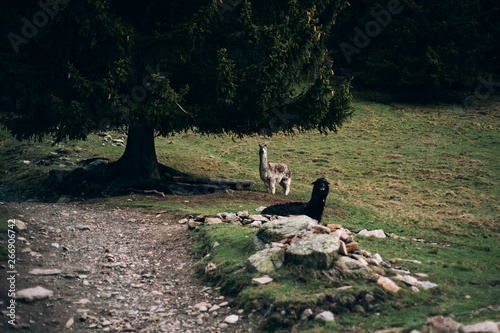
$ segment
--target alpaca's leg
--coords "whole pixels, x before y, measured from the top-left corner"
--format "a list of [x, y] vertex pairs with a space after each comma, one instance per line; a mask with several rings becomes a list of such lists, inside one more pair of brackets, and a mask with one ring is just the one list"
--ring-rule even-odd
[[269, 193], [275, 194], [276, 180], [272, 178], [270, 180], [270, 184], [271, 192]]
[[283, 192], [286, 196], [286, 179], [282, 179], [280, 182], [280, 184], [283, 189]]
[[266, 191], [269, 193], [271, 193], [271, 186], [270, 181], [268, 178], [265, 182], [264, 180], [264, 183], [266, 187]]
[[283, 186], [285, 196], [287, 196], [289, 194], [290, 190], [291, 182], [291, 178], [287, 178], [287, 179], [282, 181], [282, 188]]

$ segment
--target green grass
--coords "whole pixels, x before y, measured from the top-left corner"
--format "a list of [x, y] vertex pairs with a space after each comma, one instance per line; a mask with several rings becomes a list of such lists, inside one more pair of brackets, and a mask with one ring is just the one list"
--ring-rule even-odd
[[[272, 274], [275, 282], [267, 287], [250, 286], [250, 279], [255, 276], [245, 271], [245, 259], [252, 253], [251, 240], [254, 230], [223, 226], [203, 228], [194, 233], [192, 249], [200, 258], [199, 272], [203, 275], [207, 262], [217, 263], [218, 271], [209, 278], [226, 293], [236, 295], [244, 309], [269, 314], [283, 311], [297, 313], [309, 306], [333, 310], [337, 315], [336, 323], [325, 325], [307, 323], [299, 327], [300, 331], [321, 332], [358, 330], [362, 328], [372, 331], [386, 327], [402, 327], [407, 330], [420, 329], [427, 316], [455, 314], [455, 320], [467, 324], [487, 319], [500, 320], [500, 311], [475, 311], [500, 303], [500, 241], [500, 185], [500, 106], [496, 102], [477, 112], [468, 111], [452, 106], [427, 106], [377, 103], [357, 100], [353, 103], [356, 111], [352, 119], [336, 134], [324, 135], [317, 132], [298, 133], [291, 137], [276, 135], [270, 138], [257, 136], [241, 139], [226, 137], [209, 137], [186, 133], [156, 140], [159, 162], [196, 176], [204, 176], [250, 179], [252, 183], [249, 191], [188, 197], [175, 196], [161, 197], [134, 195], [104, 200], [111, 205], [153, 211], [168, 210], [179, 214], [253, 211], [258, 206], [294, 200], [308, 200], [314, 179], [325, 177], [331, 182], [331, 188], [324, 217], [325, 223], [338, 223], [350, 228], [381, 229], [405, 238], [372, 239], [356, 237], [362, 248], [381, 255], [386, 260], [397, 257], [419, 260], [421, 265], [403, 264], [413, 271], [429, 274], [428, 280], [439, 284], [438, 288], [418, 293], [408, 292], [406, 288], [395, 297], [380, 290], [374, 283], [291, 268], [283, 268]], [[2, 148], [0, 163], [7, 172], [0, 175], [6, 185], [29, 190], [55, 166], [36, 166], [36, 162], [61, 146], [74, 151], [70, 156], [71, 161], [98, 156], [116, 160], [125, 148], [102, 145], [102, 139], [92, 134], [87, 142], [65, 142], [54, 147], [49, 140], [32, 144], [15, 142], [3, 131], [0, 137]], [[270, 162], [286, 162], [293, 171], [292, 191], [289, 197], [267, 194], [258, 172], [258, 143], [268, 143]], [[374, 309], [362, 305], [359, 298], [366, 293], [372, 293], [377, 300]], [[289, 330], [290, 323], [271, 316], [268, 325]], [[353, 285], [353, 290], [337, 293], [336, 287], [345, 284]], [[416, 238], [428, 240], [434, 244], [417, 242]], [[399, 196], [402, 200], [391, 200], [390, 196]], [[222, 245], [211, 249], [215, 241]], [[21, 160], [30, 160], [31, 164], [23, 164]]]

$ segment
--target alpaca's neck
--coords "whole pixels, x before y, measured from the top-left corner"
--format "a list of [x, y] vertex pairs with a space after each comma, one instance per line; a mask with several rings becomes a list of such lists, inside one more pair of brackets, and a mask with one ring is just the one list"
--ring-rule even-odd
[[324, 209], [326, 203], [326, 199], [328, 195], [328, 192], [324, 193], [321, 193], [313, 191], [312, 196], [311, 194], [311, 199], [306, 205], [306, 212], [307, 210], [309, 216], [319, 221], [320, 223]]
[[260, 168], [261, 170], [265, 170], [269, 169], [269, 164], [267, 156], [267, 153], [263, 152], [261, 152], [260, 155]]
[[318, 222], [321, 222], [321, 220], [323, 213], [325, 205], [326, 200], [316, 201], [312, 201], [312, 200], [307, 203], [305, 208], [307, 215], [314, 219], [318, 220]]
[[324, 193], [318, 191], [318, 192], [313, 191], [311, 198], [309, 202], [312, 203], [322, 203], [324, 207], [324, 205], [326, 201], [327, 195], [328, 197], [328, 192]]

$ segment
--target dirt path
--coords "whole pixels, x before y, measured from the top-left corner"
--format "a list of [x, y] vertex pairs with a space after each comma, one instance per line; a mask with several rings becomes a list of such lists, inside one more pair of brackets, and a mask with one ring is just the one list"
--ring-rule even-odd
[[[102, 205], [84, 204], [49, 204], [30, 202], [26, 203], [4, 203], [11, 216], [26, 222], [27, 230], [16, 232], [16, 290], [40, 286], [54, 292], [52, 297], [31, 302], [17, 301], [15, 312], [18, 328], [24, 328], [28, 332], [91, 332], [114, 331], [147, 332], [255, 332], [248, 317], [231, 306], [231, 299], [225, 298], [193, 275], [196, 259], [188, 252], [189, 237], [186, 227], [177, 223], [178, 217], [165, 212], [144, 213], [137, 209], [123, 210]], [[1, 270], [0, 297], [3, 314], [0, 328], [2, 332], [14, 330], [8, 323], [9, 318], [5, 316], [10, 299], [8, 295], [7, 263], [3, 261]], [[45, 276], [39, 276], [29, 273], [35, 269], [60, 269], [61, 273]], [[234, 324], [223, 324], [228, 315], [239, 315], [239, 320]], [[208, 302], [207, 309], [193, 307], [200, 302]]]

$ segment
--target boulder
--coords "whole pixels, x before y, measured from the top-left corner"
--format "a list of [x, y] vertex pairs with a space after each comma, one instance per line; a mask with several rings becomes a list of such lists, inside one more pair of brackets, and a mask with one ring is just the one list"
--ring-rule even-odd
[[308, 230], [313, 228], [311, 227], [318, 225], [317, 221], [305, 215], [298, 215], [300, 216], [287, 217], [278, 219], [264, 224], [259, 230], [256, 235], [259, 239], [265, 243], [275, 242], [297, 234], [302, 230]]
[[257, 237], [254, 237], [253, 241], [253, 245], [255, 250], [258, 251], [262, 250], [266, 248], [266, 243], [265, 243]]
[[356, 260], [349, 257], [342, 256], [333, 264], [341, 271], [345, 273], [351, 273], [354, 271], [363, 271], [370, 272], [370, 271], [369, 267]]
[[220, 218], [214, 217], [206, 217], [205, 220], [205, 224], [209, 225], [218, 224], [222, 223], [222, 220]]
[[378, 266], [383, 262], [383, 260], [381, 256], [379, 256], [381, 255], [377, 253], [375, 254], [371, 257], [371, 258], [374, 263]]
[[382, 286], [383, 288], [392, 292], [398, 292], [400, 288], [399, 286], [390, 279], [382, 276], [378, 278], [377, 283], [378, 284]]
[[303, 266], [319, 269], [329, 269], [334, 259], [338, 258], [338, 253], [340, 245], [340, 241], [338, 237], [332, 235], [320, 234], [314, 234], [301, 238], [300, 238], [289, 246], [286, 251], [286, 260], [293, 263], [305, 265]]
[[432, 282], [426, 281], [419, 281], [418, 286], [424, 289], [425, 290], [433, 288], [437, 286], [438, 285]]
[[431, 317], [426, 320], [424, 328], [427, 328], [424, 331], [431, 333], [439, 333], [443, 332], [450, 333], [464, 333], [464, 329], [463, 325], [455, 321], [450, 318], [446, 318], [442, 316], [434, 316], [436, 317]]
[[486, 321], [484, 322], [471, 325], [468, 325], [463, 328], [464, 332], [469, 333], [500, 333], [499, 326], [498, 328], [497, 324], [492, 321]]
[[303, 321], [308, 319], [312, 317], [313, 315], [313, 311], [311, 309], [308, 309], [304, 310], [304, 311], [301, 316], [301, 320], [303, 320]]
[[248, 218], [249, 216], [249, 212], [247, 211], [239, 211], [237, 214], [238, 217], [243, 218]]
[[248, 258], [247, 265], [247, 269], [251, 272], [259, 272], [266, 273], [271, 272], [277, 269], [283, 265], [285, 258], [285, 248], [274, 247], [276, 248], [271, 248], [262, 250], [257, 252], [253, 255]]
[[240, 218], [235, 214], [234, 213], [230, 213], [226, 215], [225, 218], [226, 219], [230, 222], [232, 223], [239, 222], [240, 222]]
[[367, 237], [373, 236], [377, 238], [386, 238], [386, 236], [383, 230], [381, 229], [373, 230], [369, 231], [365, 229], [363, 229], [357, 234], [359, 235]]
[[260, 228], [262, 226], [262, 222], [260, 221], [255, 221], [251, 222], [248, 226], [249, 226], [253, 228]]
[[419, 281], [415, 278], [409, 275], [400, 275], [398, 274], [394, 277], [397, 279], [402, 281], [408, 285], [411, 286], [417, 286], [419, 285]]
[[324, 311], [315, 316], [315, 320], [326, 322], [329, 321], [333, 321], [334, 319], [334, 315], [332, 312], [328, 311]]
[[188, 223], [188, 228], [190, 229], [194, 229], [199, 226], [203, 224], [202, 222], [197, 222], [193, 220], [189, 220]]
[[252, 214], [254, 215], [250, 215], [247, 217], [253, 221], [268, 222], [269, 220], [268, 218], [258, 214]]

